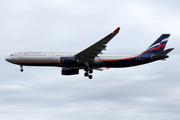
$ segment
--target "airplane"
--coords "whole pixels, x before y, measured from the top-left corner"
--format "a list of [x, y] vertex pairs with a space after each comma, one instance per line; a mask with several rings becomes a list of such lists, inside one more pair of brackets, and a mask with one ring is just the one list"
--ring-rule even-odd
[[19, 65], [20, 65], [20, 71], [23, 72], [23, 66], [51, 66], [62, 67], [61, 75], [75, 75], [79, 74], [79, 70], [83, 69], [85, 71], [84, 76], [90, 78], [88, 79], [92, 79], [92, 76], [93, 70], [104, 70], [101, 68], [118, 68], [135, 66], [144, 64], [152, 62], [159, 60], [164, 60], [170, 56], [166, 55], [174, 49], [175, 48], [170, 48], [166, 50], [164, 50], [165, 47], [170, 36], [170, 34], [163, 34], [152, 44], [145, 51], [140, 54], [136, 55], [123, 55], [107, 54], [103, 54], [102, 51], [106, 49], [107, 45], [106, 44], [119, 32], [120, 28], [119, 26], [118, 28], [108, 35], [94, 44], [89, 47], [78, 53], [70, 53], [48, 52], [20, 52], [12, 54], [6, 58], [4, 59], [7, 61], [14, 64]]

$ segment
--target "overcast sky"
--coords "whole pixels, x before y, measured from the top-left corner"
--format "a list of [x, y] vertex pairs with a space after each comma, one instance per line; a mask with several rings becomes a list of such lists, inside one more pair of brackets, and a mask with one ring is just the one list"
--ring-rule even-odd
[[[0, 7], [0, 64], [0, 119], [3, 120], [103, 120], [180, 120], [180, 113], [180, 51], [179, 47], [180, 43], [180, 0], [124, 0], [92, 0], [88, 1], [82, 0], [7, 0], [0, 0]], [[145, 65], [127, 68], [111, 69], [103, 71], [94, 71], [92, 80], [85, 78], [82, 71], [77, 76], [63, 76], [60, 74], [61, 68], [55, 67], [24, 67], [24, 73], [19, 72], [20, 67], [9, 63], [5, 61], [5, 57], [13, 53], [26, 51], [61, 52], [79, 52], [102, 38], [117, 28], [121, 27], [119, 34], [114, 37], [108, 44], [107, 50], [103, 53], [122, 53], [137, 54], [142, 52], [158, 38], [161, 34], [166, 33], [171, 34], [166, 48], [175, 48], [169, 55], [171, 56], [165, 61], [158, 61]]]

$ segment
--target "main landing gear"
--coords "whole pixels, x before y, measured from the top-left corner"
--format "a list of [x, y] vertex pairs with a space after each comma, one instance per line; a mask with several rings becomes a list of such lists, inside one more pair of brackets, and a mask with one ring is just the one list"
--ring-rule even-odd
[[24, 66], [20, 65], [21, 68], [20, 69], [21, 72], [25, 71], [23, 69], [23, 67]]
[[85, 77], [89, 77], [89, 79], [92, 79], [93, 76], [89, 74], [92, 74], [93, 72], [93, 70], [88, 68], [89, 67], [85, 67], [84, 69], [85, 71], [84, 75]]
[[85, 68], [84, 69], [85, 73], [84, 74], [85, 77], [89, 77], [89, 79], [92, 79], [92, 75], [89, 75], [93, 73], [93, 70], [89, 68], [89, 62], [88, 61], [84, 61]]

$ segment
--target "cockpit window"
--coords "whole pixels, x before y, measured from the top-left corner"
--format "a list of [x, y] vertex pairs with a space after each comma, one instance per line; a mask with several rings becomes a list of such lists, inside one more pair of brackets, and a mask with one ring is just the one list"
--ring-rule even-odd
[[9, 55], [12, 56], [13, 56], [13, 54]]

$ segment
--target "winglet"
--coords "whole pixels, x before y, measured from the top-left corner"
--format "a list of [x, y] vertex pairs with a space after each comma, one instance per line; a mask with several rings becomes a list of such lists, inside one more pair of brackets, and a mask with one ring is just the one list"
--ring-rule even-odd
[[117, 28], [117, 29], [112, 32], [114, 33], [118, 33], [120, 29], [120, 27]]

